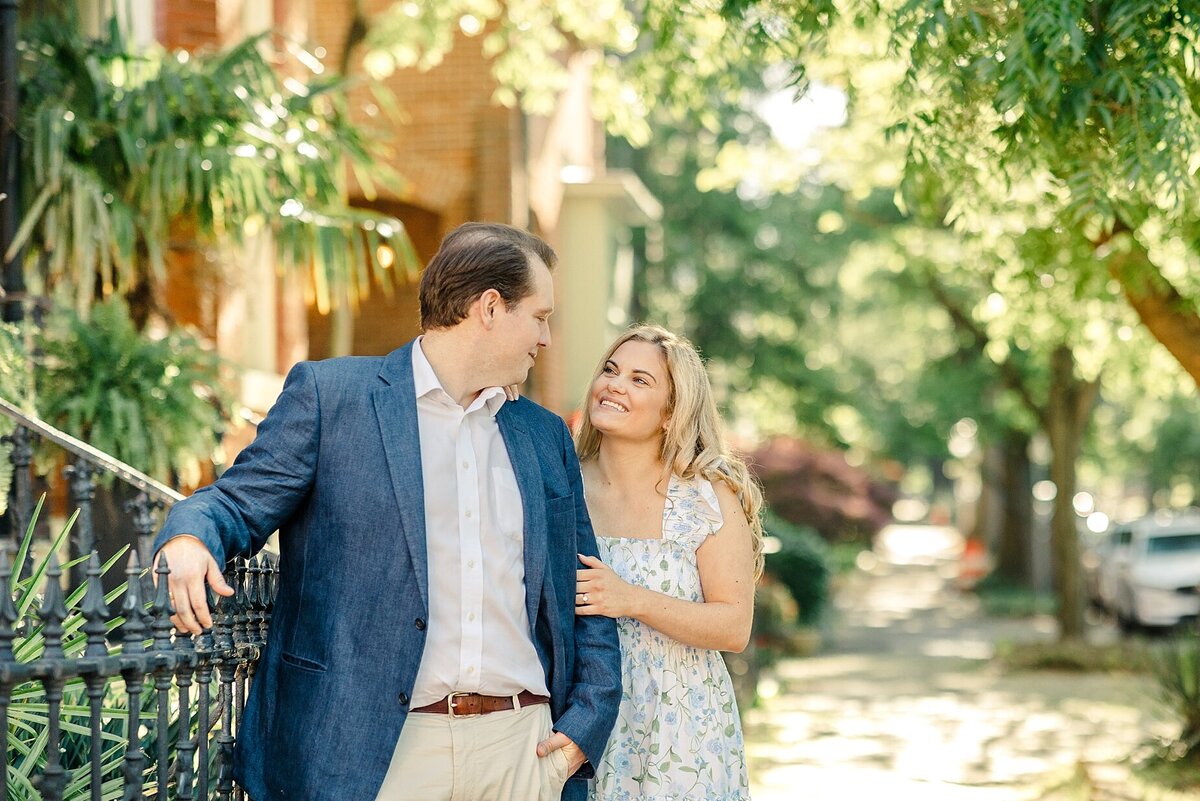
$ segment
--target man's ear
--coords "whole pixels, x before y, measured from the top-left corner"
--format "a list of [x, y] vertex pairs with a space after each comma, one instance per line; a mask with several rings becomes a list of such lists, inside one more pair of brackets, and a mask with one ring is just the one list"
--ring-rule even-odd
[[486, 328], [491, 328], [499, 314], [506, 310], [503, 299], [498, 291], [494, 289], [488, 289], [481, 294], [476, 303], [480, 321]]

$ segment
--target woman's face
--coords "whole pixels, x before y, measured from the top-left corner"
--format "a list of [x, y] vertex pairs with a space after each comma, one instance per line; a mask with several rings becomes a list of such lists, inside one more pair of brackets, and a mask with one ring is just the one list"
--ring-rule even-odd
[[636, 440], [652, 439], [661, 436], [667, 419], [667, 410], [670, 394], [670, 379], [664, 355], [657, 345], [638, 340], [631, 340], [624, 343], [614, 352], [592, 384], [588, 410], [592, 425], [604, 435]]

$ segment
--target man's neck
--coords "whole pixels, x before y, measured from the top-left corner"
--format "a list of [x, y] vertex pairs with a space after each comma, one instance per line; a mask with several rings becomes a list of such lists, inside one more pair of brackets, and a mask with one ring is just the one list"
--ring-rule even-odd
[[476, 361], [477, 351], [464, 341], [465, 338], [452, 331], [440, 331], [424, 332], [421, 339], [421, 348], [445, 392], [465, 409], [474, 401], [481, 391], [491, 385], [480, 382], [484, 375]]

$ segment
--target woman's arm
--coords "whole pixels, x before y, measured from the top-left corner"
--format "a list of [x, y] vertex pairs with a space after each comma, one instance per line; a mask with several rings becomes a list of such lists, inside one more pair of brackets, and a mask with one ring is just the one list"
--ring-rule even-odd
[[632, 617], [687, 645], [723, 651], [742, 652], [749, 641], [753, 612], [754, 589], [752, 541], [750, 528], [742, 508], [727, 485], [719, 481], [713, 483], [724, 520], [723, 527], [697, 549], [697, 561], [704, 598], [703, 602], [687, 601], [625, 582], [600, 560], [587, 556], [579, 556], [585, 567], [577, 572], [576, 613], [580, 615], [602, 615], [610, 617]]

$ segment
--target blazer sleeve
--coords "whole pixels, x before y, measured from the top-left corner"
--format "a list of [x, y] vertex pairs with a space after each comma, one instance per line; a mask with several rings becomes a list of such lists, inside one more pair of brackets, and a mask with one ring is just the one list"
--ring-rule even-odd
[[234, 555], [251, 555], [259, 550], [271, 534], [291, 517], [310, 491], [316, 472], [320, 431], [319, 399], [314, 371], [311, 363], [300, 363], [289, 372], [281, 395], [260, 425], [255, 439], [220, 478], [172, 507], [154, 543], [155, 552], [169, 539], [184, 534], [192, 535], [203, 541], [219, 565], [224, 565], [227, 558]]
[[[607, 616], [578, 616], [571, 611], [574, 622], [575, 655], [573, 680], [564, 712], [555, 722], [554, 728], [570, 737], [581, 749], [590, 763], [583, 766], [576, 776], [585, 778], [591, 774], [591, 766], [599, 763], [618, 714], [621, 695], [620, 650], [616, 622]], [[576, 545], [578, 553], [599, 557], [596, 541], [586, 506], [580, 467], [568, 429], [563, 425], [562, 430], [564, 459], [576, 507]]]

